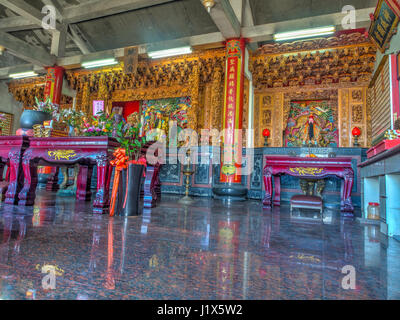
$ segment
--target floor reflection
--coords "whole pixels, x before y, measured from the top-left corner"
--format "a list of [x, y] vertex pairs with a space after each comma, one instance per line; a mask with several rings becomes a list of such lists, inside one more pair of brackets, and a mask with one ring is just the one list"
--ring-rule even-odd
[[[143, 209], [143, 215], [135, 217], [110, 217], [91, 214], [91, 203], [76, 202], [73, 198], [60, 198], [42, 191], [33, 208], [0, 205], [0, 299], [252, 299], [400, 299], [400, 244], [391, 238], [388, 246], [381, 245], [378, 226], [361, 226], [351, 218], [341, 216], [339, 212], [326, 209], [322, 218], [302, 211], [291, 216], [288, 207], [266, 209], [257, 201], [228, 204], [198, 197], [192, 206], [178, 205], [178, 197], [164, 196], [159, 208]], [[342, 267], [354, 266], [356, 273], [356, 289], [342, 289]], [[55, 290], [43, 289], [42, 280], [46, 273], [42, 273], [42, 266], [53, 266], [57, 269]]]

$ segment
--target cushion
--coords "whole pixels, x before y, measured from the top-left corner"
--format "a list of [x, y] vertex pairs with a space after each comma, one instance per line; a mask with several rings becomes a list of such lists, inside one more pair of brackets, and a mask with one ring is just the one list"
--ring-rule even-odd
[[291, 205], [294, 206], [308, 207], [317, 208], [321, 208], [323, 204], [322, 199], [322, 198], [317, 196], [303, 195], [296, 195], [291, 198]]

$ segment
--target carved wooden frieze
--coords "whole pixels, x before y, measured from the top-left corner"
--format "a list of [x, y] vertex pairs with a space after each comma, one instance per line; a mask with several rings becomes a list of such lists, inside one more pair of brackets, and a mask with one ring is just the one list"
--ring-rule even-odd
[[266, 45], [259, 49], [251, 59], [251, 67], [256, 88], [260, 89], [314, 85], [328, 85], [346, 83], [352, 83], [369, 82], [374, 69], [376, 51], [376, 47], [363, 36], [360, 38], [358, 33], [345, 36], [336, 37], [329, 39], [319, 39], [307, 41], [298, 41], [286, 44], [274, 44]]

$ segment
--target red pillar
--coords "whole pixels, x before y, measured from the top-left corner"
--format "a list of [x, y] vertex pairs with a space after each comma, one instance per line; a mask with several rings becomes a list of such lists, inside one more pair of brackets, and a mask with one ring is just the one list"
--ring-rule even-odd
[[224, 200], [236, 200], [241, 201], [246, 200], [247, 192], [247, 187], [242, 184], [242, 134], [243, 108], [245, 60], [245, 39], [229, 39], [226, 44], [225, 87], [223, 117], [223, 146], [221, 152], [221, 162], [220, 181], [212, 188], [214, 198]]
[[241, 175], [241, 171], [238, 165], [242, 162], [241, 158], [242, 152], [242, 134], [236, 130], [242, 130], [243, 118], [243, 101], [244, 79], [245, 43], [245, 39], [231, 39], [226, 42], [225, 86], [223, 120], [223, 124], [222, 128], [225, 130], [224, 137], [224, 149], [222, 157], [221, 175], [220, 180], [223, 183], [241, 183], [242, 179]]
[[59, 105], [61, 100], [62, 86], [63, 84], [64, 68], [57, 66], [53, 67], [51, 67], [47, 68], [47, 73], [46, 80], [44, 96], [45, 94], [45, 101], [49, 96], [51, 100], [54, 103]]
[[245, 62], [245, 41], [242, 37], [241, 39], [231, 39], [226, 42], [226, 56], [225, 79], [224, 110], [223, 108], [223, 129], [225, 129], [224, 138], [224, 150], [222, 155], [222, 159], [220, 179], [220, 183], [230, 183], [241, 184], [241, 170], [239, 166], [242, 162], [241, 158], [242, 152], [242, 135], [241, 133], [243, 117], [244, 74]]

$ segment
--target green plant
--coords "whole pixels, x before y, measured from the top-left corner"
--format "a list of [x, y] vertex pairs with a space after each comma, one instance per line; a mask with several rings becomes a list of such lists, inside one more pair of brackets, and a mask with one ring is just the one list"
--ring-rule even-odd
[[59, 117], [59, 106], [56, 104], [52, 103], [49, 97], [43, 102], [38, 100], [38, 99], [39, 98], [35, 97], [36, 106], [34, 106], [34, 110], [44, 112], [51, 114], [53, 119], [58, 119]]
[[139, 158], [141, 149], [146, 142], [145, 137], [140, 137], [140, 130], [141, 124], [139, 123], [137, 127], [121, 122], [117, 125], [116, 132], [116, 137], [117, 141], [121, 144], [121, 148], [124, 148], [126, 151], [126, 153], [130, 160], [138, 160]]

